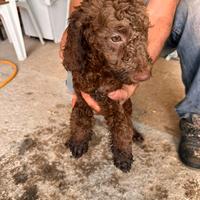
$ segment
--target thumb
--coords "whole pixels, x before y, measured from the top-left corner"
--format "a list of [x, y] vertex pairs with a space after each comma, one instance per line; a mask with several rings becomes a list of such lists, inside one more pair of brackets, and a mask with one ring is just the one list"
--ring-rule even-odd
[[108, 97], [114, 100], [117, 100], [122, 101], [126, 99], [127, 97], [128, 99], [128, 92], [122, 88], [123, 89], [119, 89], [115, 91], [108, 94]]
[[112, 92], [108, 94], [108, 97], [114, 100], [124, 101], [131, 97], [138, 86], [138, 84], [130, 85], [128, 85], [124, 84], [122, 88]]

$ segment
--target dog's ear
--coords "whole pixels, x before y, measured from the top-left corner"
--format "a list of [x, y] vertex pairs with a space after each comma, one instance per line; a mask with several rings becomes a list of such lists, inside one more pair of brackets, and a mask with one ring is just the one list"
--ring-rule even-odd
[[75, 71], [83, 69], [86, 65], [86, 51], [87, 53], [89, 47], [88, 46], [86, 39], [85, 41], [84, 30], [85, 30], [87, 25], [82, 18], [83, 16], [80, 10], [78, 10], [73, 13], [71, 18], [69, 20], [69, 25], [67, 31], [67, 40], [64, 52], [64, 57], [63, 64], [68, 71]]

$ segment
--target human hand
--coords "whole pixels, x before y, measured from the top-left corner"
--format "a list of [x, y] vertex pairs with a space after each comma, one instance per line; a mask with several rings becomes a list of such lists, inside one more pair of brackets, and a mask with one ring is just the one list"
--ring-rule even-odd
[[[136, 85], [122, 85], [124, 86], [120, 89], [112, 92], [108, 94], [108, 97], [112, 99], [113, 100], [120, 101], [122, 104], [133, 95], [135, 91], [138, 86], [138, 84], [134, 84]], [[98, 113], [101, 109], [97, 102], [88, 94], [87, 93], [81, 92], [81, 94], [84, 99], [89, 106]], [[78, 96], [74, 95], [72, 97], [72, 107], [74, 107], [76, 103], [77, 99], [77, 97]]]
[[128, 85], [124, 84], [121, 89], [119, 89], [115, 91], [109, 93], [108, 96], [110, 98], [113, 100], [120, 101], [122, 104], [131, 97], [134, 93], [136, 89], [139, 85], [140, 84], [134, 84]]
[[[82, 92], [81, 93], [81, 94], [83, 98], [90, 107], [98, 113], [101, 110], [98, 104], [89, 94]], [[77, 97], [74, 93], [72, 96], [72, 107], [74, 107], [76, 103], [77, 99]]]
[[63, 62], [64, 57], [64, 53], [65, 47], [67, 40], [67, 28], [63, 33], [60, 44], [59, 55], [59, 56]]

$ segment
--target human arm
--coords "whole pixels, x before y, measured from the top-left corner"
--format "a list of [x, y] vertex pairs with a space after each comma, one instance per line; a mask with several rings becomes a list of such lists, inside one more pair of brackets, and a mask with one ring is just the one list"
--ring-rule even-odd
[[155, 62], [159, 55], [162, 50], [165, 43], [170, 34], [173, 23], [174, 17], [176, 10], [177, 7], [180, 0], [167, 0], [163, 1], [157, 0], [150, 0], [148, 5], [147, 6], [147, 10], [150, 22], [150, 26], [148, 34], [148, 52], [153, 62]]
[[[159, 56], [169, 35], [170, 34], [173, 23], [174, 17], [176, 10], [177, 7], [180, 0], [167, 0], [163, 1], [157, 0], [150, 0], [147, 6], [147, 10], [150, 22], [150, 26], [148, 34], [148, 51], [149, 55], [154, 63]], [[138, 88], [134, 85], [127, 85], [129, 86], [125, 86], [126, 90], [123, 88], [120, 90], [118, 90], [109, 95], [110, 98], [114, 100], [124, 100], [129, 98], [134, 93], [136, 88]]]

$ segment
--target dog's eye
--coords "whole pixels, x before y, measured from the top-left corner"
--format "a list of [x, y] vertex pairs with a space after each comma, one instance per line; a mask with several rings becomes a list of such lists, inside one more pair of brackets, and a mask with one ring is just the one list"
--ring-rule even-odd
[[112, 36], [111, 39], [113, 42], [118, 42], [122, 41], [122, 38], [118, 35], [114, 35], [116, 36]]

